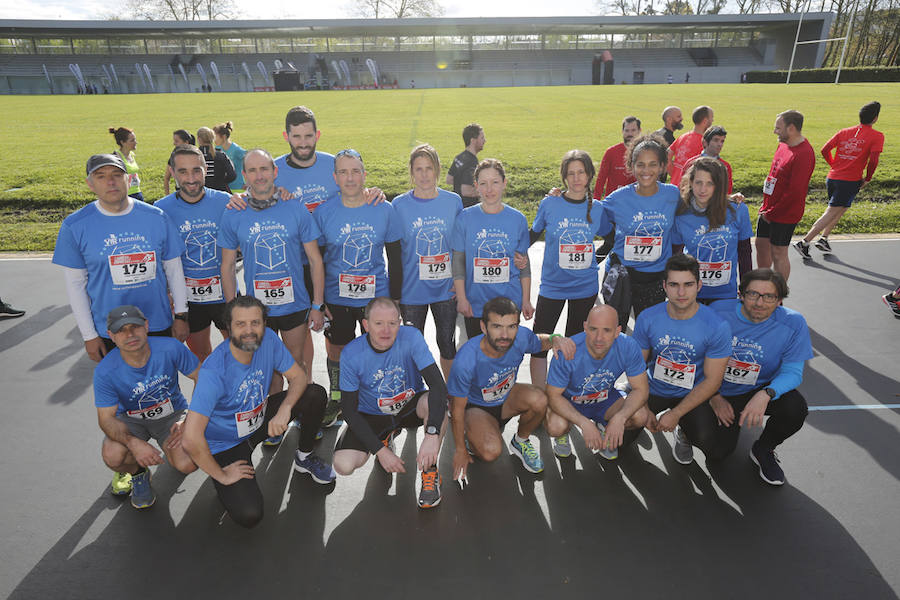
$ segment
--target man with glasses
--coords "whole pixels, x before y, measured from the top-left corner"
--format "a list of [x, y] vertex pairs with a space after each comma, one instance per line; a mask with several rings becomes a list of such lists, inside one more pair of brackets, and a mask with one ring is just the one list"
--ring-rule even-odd
[[802, 380], [805, 361], [813, 357], [809, 331], [804, 316], [779, 304], [788, 294], [787, 283], [781, 274], [770, 269], [756, 269], [743, 276], [739, 289], [740, 299], [718, 301], [711, 306], [732, 328], [732, 350], [720, 390], [710, 400], [709, 406], [719, 425], [714, 458], [722, 458], [734, 452], [742, 425], [754, 427], [763, 425], [763, 415], [769, 416], [762, 433], [751, 449], [750, 458], [759, 468], [760, 478], [772, 485], [782, 485], [785, 477], [773, 450], [803, 426], [807, 413], [807, 403], [797, 389]]

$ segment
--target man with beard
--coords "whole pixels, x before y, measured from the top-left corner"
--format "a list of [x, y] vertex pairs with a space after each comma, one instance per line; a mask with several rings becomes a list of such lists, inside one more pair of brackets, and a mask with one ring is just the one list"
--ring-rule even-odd
[[221, 279], [221, 249], [214, 242], [217, 237], [220, 223], [230, 196], [225, 192], [204, 187], [206, 167], [204, 156], [197, 147], [190, 145], [178, 145], [169, 157], [169, 164], [177, 184], [177, 191], [157, 201], [155, 205], [168, 215], [177, 228], [185, 245], [182, 261], [188, 304], [188, 322], [190, 333], [186, 344], [202, 362], [211, 352], [210, 324], [214, 323], [226, 340], [227, 332], [223, 317], [224, 297]]
[[[268, 436], [283, 435], [293, 418], [301, 419], [300, 433], [294, 459], [294, 470], [309, 474], [317, 483], [329, 484], [336, 478], [333, 469], [312, 451], [325, 407], [326, 395], [324, 388], [309, 381], [305, 371], [300, 367], [274, 331], [266, 327], [266, 306], [254, 296], [240, 296], [226, 303], [225, 317], [230, 339], [215, 349], [202, 366], [184, 427], [183, 445], [196, 465], [212, 478], [218, 496], [231, 518], [242, 527], [255, 527], [263, 517], [263, 500], [251, 461], [252, 450]], [[288, 389], [268, 396], [273, 372], [281, 373], [288, 381]]]
[[451, 420], [456, 449], [453, 462], [454, 480], [464, 479], [473, 455], [485, 461], [495, 461], [500, 455], [504, 444], [502, 430], [510, 419], [519, 416], [518, 428], [510, 443], [510, 449], [522, 462], [524, 468], [533, 474], [543, 471], [543, 461], [530, 440], [530, 436], [543, 420], [547, 412], [547, 394], [535, 385], [515, 383], [518, 370], [525, 355], [552, 349], [571, 360], [575, 353], [575, 346], [571, 340], [558, 334], [537, 334], [519, 325], [520, 311], [513, 301], [504, 297], [496, 297], [485, 303], [480, 321], [483, 334], [471, 338], [460, 349], [452, 366], [447, 386], [451, 404]]
[[675, 140], [674, 132], [683, 128], [682, 113], [681, 109], [676, 106], [667, 106], [662, 113], [663, 127], [653, 132], [653, 135], [661, 137], [665, 140], [667, 146], [670, 146]]

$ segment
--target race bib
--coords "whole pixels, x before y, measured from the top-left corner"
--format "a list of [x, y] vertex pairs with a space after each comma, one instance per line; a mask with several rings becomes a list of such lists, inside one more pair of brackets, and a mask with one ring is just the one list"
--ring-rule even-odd
[[510, 272], [509, 267], [509, 256], [502, 258], [474, 258], [473, 282], [484, 284], [507, 283], [509, 279]]
[[140, 186], [140, 179], [137, 173], [127, 173], [128, 186], [129, 188], [136, 187]]
[[608, 390], [601, 390], [603, 391], [571, 397], [571, 401], [576, 404], [589, 404], [600, 403], [606, 401], [608, 397]]
[[625, 260], [632, 262], [656, 262], [661, 258], [663, 238], [660, 236], [625, 236]]
[[505, 399], [515, 382], [515, 372], [512, 372], [495, 385], [487, 387], [481, 389], [482, 399], [485, 403], [490, 404], [500, 403]]
[[590, 268], [594, 254], [594, 249], [593, 244], [569, 244], [559, 243], [559, 268], [569, 270], [580, 270]]
[[213, 277], [201, 279], [196, 279], [185, 277], [185, 281], [187, 290], [188, 301], [196, 303], [214, 302], [223, 300], [223, 295], [220, 277]]
[[141, 409], [127, 411], [128, 417], [152, 420], [160, 419], [170, 415], [174, 412], [171, 400], [167, 398], [163, 401], [149, 407]]
[[732, 261], [727, 261], [723, 262], [699, 262], [700, 274], [700, 279], [703, 286], [715, 287], [726, 285], [730, 282], [732, 270]]
[[694, 380], [696, 369], [696, 365], [675, 362], [659, 356], [655, 362], [653, 378], [664, 383], [689, 390], [693, 388]]
[[361, 276], [345, 274], [339, 274], [339, 295], [344, 298], [359, 299], [370, 299], [375, 297], [376, 281], [376, 276], [372, 275], [366, 276]]
[[414, 390], [409, 389], [403, 391], [392, 397], [378, 398], [377, 402], [379, 410], [383, 413], [389, 415], [397, 415], [415, 394]]
[[294, 301], [294, 295], [291, 276], [282, 279], [270, 280], [254, 280], [254, 296], [264, 304], [270, 306], [289, 304]]
[[156, 269], [156, 251], [123, 254], [113, 254], [108, 257], [109, 269], [114, 285], [133, 285], [143, 283], [155, 279]]
[[774, 192], [775, 186], [777, 182], [777, 178], [770, 176], [768, 176], [764, 182], [763, 191], [765, 195], [770, 195]]
[[250, 435], [258, 429], [264, 423], [266, 402], [265, 399], [261, 404], [251, 410], [242, 412], [237, 412], [235, 415], [236, 428], [238, 437], [243, 438]]
[[755, 363], [739, 361], [732, 357], [730, 357], [726, 366], [724, 380], [734, 384], [751, 386], [755, 386], [761, 369], [760, 365]]
[[419, 256], [419, 278], [421, 281], [434, 280], [442, 280], [451, 278], [452, 274], [450, 264], [450, 253], [437, 254], [439, 255], [423, 256]]

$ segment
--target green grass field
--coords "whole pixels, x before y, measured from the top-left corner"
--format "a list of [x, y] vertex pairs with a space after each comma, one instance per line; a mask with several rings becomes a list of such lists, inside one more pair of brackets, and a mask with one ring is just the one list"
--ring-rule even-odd
[[[620, 141], [621, 117], [632, 113], [643, 120], [645, 132], [661, 127], [660, 112], [668, 104], [680, 105], [688, 120], [692, 107], [707, 103], [715, 109], [715, 121], [730, 132], [722, 155], [733, 165], [735, 188], [749, 197], [752, 214], [777, 141], [771, 131], [777, 112], [794, 107], [806, 115], [804, 133], [817, 150], [838, 129], [856, 123], [858, 107], [875, 98], [885, 105], [877, 128], [886, 134], [887, 144], [875, 179], [835, 232], [900, 232], [900, 148], [891, 142], [900, 138], [900, 123], [890, 117], [896, 112], [889, 99], [900, 96], [900, 84], [706, 85], [602, 86], [219, 94], [179, 94], [119, 96], [5, 96], [0, 99], [0, 136], [9, 148], [0, 165], [0, 250], [51, 250], [61, 218], [92, 198], [84, 182], [84, 162], [89, 155], [115, 149], [108, 127], [124, 125], [135, 129], [138, 139], [137, 153], [145, 197], [153, 201], [163, 195], [162, 178], [174, 128], [193, 130], [227, 120], [235, 122], [234, 141], [247, 148], [261, 145], [277, 156], [288, 149], [281, 135], [284, 115], [289, 107], [302, 103], [315, 110], [322, 134], [318, 149], [333, 152], [351, 146], [362, 152], [369, 172], [368, 184], [380, 186], [391, 196], [409, 189], [407, 161], [410, 148], [423, 141], [435, 145], [446, 166], [462, 148], [461, 131], [466, 122], [477, 121], [484, 126], [488, 142], [480, 157], [498, 157], [507, 165], [509, 202], [532, 217], [546, 189], [559, 184], [559, 159], [570, 148], [585, 148], [598, 163], [605, 148]], [[820, 160], [813, 178], [807, 214], [799, 229], [807, 227], [824, 209], [825, 162]]]

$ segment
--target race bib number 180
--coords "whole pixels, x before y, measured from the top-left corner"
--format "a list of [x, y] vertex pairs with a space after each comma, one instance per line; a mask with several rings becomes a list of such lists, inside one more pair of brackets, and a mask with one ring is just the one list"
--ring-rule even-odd
[[483, 284], [508, 283], [510, 275], [509, 258], [505, 257], [503, 258], [474, 258], [473, 282]]
[[114, 285], [134, 285], [154, 280], [156, 272], [156, 251], [122, 254], [113, 254], [108, 257], [109, 269]]

